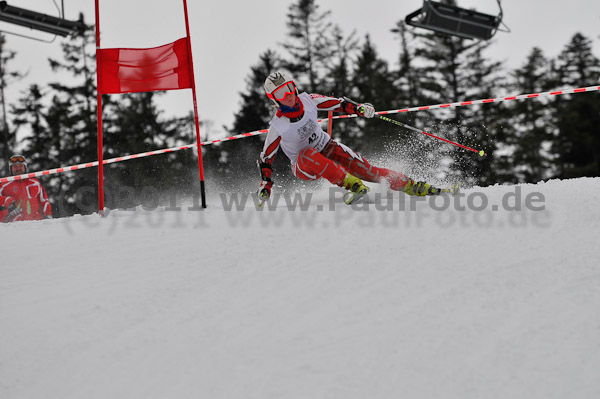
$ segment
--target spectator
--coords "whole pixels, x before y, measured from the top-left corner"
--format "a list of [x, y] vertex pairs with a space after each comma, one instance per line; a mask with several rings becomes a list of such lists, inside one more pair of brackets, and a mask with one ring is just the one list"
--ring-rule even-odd
[[[23, 179], [6, 182], [0, 185], [0, 208], [5, 208], [0, 210], [0, 222], [9, 222], [25, 220], [40, 220], [52, 217], [52, 210], [45, 191], [38, 180], [34, 178], [23, 178]], [[25, 174], [27, 171], [27, 162], [24, 156], [20, 155], [12, 155], [9, 160], [9, 167], [10, 173], [14, 176]]]

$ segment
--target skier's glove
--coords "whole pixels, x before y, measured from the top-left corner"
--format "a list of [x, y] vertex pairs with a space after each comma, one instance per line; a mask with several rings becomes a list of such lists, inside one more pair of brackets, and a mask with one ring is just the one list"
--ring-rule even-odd
[[263, 202], [267, 200], [271, 196], [272, 182], [271, 178], [272, 174], [272, 167], [270, 163], [257, 161], [257, 164], [261, 178], [261, 183], [257, 192], [259, 200]]
[[8, 213], [4, 220], [8, 222], [12, 220], [17, 216], [22, 213], [22, 210], [20, 206], [14, 203], [11, 203], [8, 207]]
[[357, 114], [360, 116], [367, 118], [373, 118], [375, 114], [375, 110], [372, 104], [368, 103], [363, 103], [365, 104], [360, 104], [358, 108], [357, 109]]
[[268, 200], [271, 194], [272, 185], [272, 181], [262, 181], [257, 192], [259, 200], [264, 201]]

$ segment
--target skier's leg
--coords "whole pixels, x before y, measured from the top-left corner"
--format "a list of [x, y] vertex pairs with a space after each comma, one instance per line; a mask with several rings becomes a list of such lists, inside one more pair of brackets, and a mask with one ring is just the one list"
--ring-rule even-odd
[[313, 148], [306, 148], [300, 152], [296, 163], [293, 167], [293, 172], [295, 176], [304, 180], [316, 180], [322, 177], [328, 180], [333, 184], [338, 185], [343, 181], [346, 175], [346, 170], [341, 166], [331, 160], [326, 158], [316, 150]]
[[323, 177], [333, 184], [347, 189], [354, 192], [369, 191], [359, 178], [348, 172], [339, 164], [325, 157], [313, 148], [307, 148], [301, 151], [296, 162], [293, 167], [293, 172], [295, 176], [304, 180], [315, 180]]
[[322, 155], [340, 165], [351, 173], [364, 180], [379, 183], [383, 178], [389, 183], [392, 190], [401, 191], [405, 188], [410, 179], [403, 174], [386, 168], [382, 168], [372, 165], [363, 157], [357, 154], [348, 147], [331, 139], [326, 147], [321, 152]]
[[402, 191], [409, 195], [416, 195], [420, 196], [427, 195], [437, 195], [444, 191], [434, 187], [425, 182], [417, 182], [401, 173], [390, 169], [377, 167], [370, 164], [366, 159], [359, 155], [343, 144], [330, 140], [326, 147], [320, 153], [327, 158], [339, 164], [352, 174], [364, 180], [372, 182], [381, 182], [384, 178], [389, 184], [391, 189], [395, 191]]

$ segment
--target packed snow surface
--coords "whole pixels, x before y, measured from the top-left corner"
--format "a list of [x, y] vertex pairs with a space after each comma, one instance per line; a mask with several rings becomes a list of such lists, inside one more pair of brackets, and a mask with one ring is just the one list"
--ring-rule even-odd
[[212, 193], [203, 212], [183, 202], [177, 207], [110, 211], [104, 218], [97, 215], [0, 225], [0, 397], [4, 399], [208, 398], [212, 399], [325, 398], [339, 399], [392, 398], [470, 398], [579, 399], [600, 398], [600, 180], [586, 178], [517, 186], [499, 186], [465, 189], [457, 204], [426, 200], [411, 202], [396, 194], [389, 199], [376, 185], [363, 205], [351, 207], [339, 203], [339, 194], [323, 188], [313, 193], [298, 193], [258, 212], [249, 197]]

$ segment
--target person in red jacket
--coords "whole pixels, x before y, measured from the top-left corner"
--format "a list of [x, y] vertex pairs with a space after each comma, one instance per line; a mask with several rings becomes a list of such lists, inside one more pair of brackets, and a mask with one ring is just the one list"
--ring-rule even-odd
[[[23, 178], [25, 179], [11, 181], [4, 183], [0, 186], [0, 206], [5, 209], [0, 209], [0, 222], [9, 222], [25, 220], [39, 220], [53, 217], [52, 216], [51, 204], [48, 200], [46, 192], [37, 179], [33, 178]], [[24, 156], [20, 155], [12, 155], [9, 160], [9, 167], [10, 173], [14, 176], [20, 175], [27, 172], [27, 162]]]

